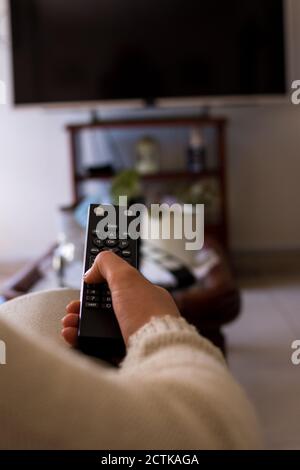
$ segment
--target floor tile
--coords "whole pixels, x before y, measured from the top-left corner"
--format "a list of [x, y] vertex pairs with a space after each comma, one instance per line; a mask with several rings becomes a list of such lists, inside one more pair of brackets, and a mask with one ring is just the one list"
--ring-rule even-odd
[[243, 313], [238, 321], [234, 323], [226, 329], [229, 347], [229, 364], [234, 375], [244, 387], [249, 397], [255, 406], [260, 419], [265, 437], [265, 447], [277, 449], [300, 449], [300, 366], [294, 366], [291, 362], [291, 344], [294, 339], [300, 339], [300, 323], [297, 312], [300, 305], [300, 282], [298, 291], [297, 285], [275, 282], [256, 286], [251, 283], [250, 287], [244, 286], [243, 291]]

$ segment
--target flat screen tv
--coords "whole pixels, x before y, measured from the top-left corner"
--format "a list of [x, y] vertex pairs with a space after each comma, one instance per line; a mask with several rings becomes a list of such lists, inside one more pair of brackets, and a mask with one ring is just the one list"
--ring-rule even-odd
[[286, 91], [284, 0], [10, 0], [10, 5], [15, 103], [20, 104], [126, 101], [131, 100], [152, 100], [164, 98], [185, 98], [283, 95]]

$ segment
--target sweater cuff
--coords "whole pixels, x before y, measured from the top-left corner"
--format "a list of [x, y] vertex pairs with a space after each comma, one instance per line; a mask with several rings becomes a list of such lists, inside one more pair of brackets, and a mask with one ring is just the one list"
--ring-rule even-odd
[[224, 358], [220, 350], [216, 348], [213, 344], [199, 334], [195, 327], [189, 324], [183, 317], [163, 316], [157, 316], [151, 318], [150, 322], [145, 325], [133, 335], [130, 337], [126, 357], [121, 365], [122, 369], [136, 368], [145, 360], [154, 355], [171, 347], [184, 346], [198, 352], [201, 351], [213, 357], [225, 365]]

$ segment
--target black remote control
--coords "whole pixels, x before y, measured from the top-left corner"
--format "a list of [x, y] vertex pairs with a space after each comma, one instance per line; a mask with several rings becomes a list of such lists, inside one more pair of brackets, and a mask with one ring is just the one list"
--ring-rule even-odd
[[[125, 346], [113, 308], [111, 294], [107, 284], [99, 284], [91, 285], [83, 282], [81, 293], [81, 303], [78, 342], [79, 349], [84, 353], [115, 363], [125, 355]], [[84, 273], [92, 266], [97, 255], [103, 251], [112, 251], [138, 269], [138, 240], [133, 239], [130, 235], [130, 225], [135, 219], [126, 208], [104, 205], [91, 205], [89, 211], [86, 240], [84, 268]], [[119, 224], [119, 216], [121, 210], [123, 215], [122, 224]]]

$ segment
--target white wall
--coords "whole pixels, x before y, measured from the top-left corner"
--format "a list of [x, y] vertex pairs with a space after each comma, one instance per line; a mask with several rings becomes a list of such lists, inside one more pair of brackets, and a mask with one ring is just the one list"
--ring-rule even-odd
[[286, 106], [281, 106], [236, 110], [228, 112], [230, 123], [228, 152], [229, 150], [229, 202], [231, 226], [231, 245], [236, 250], [285, 249], [300, 248], [300, 213], [299, 209], [300, 191], [300, 107]]
[[[84, 113], [51, 112], [39, 109], [31, 109], [15, 110], [10, 103], [11, 99], [10, 60], [6, 41], [0, 41], [0, 79], [4, 78], [7, 88], [8, 104], [0, 106], [0, 259], [23, 258], [28, 258], [39, 255], [57, 239], [57, 207], [70, 203], [71, 197], [69, 174], [69, 164], [67, 138], [63, 127], [67, 122], [85, 119]], [[5, 7], [5, 0], [0, 0], [0, 16]]]
[[[231, 245], [235, 250], [300, 248], [300, 219], [298, 206], [300, 197], [300, 108], [289, 105], [271, 107], [224, 109], [217, 112], [227, 115], [230, 120], [228, 141], [229, 161], [228, 167]], [[87, 116], [82, 112], [65, 112], [38, 110], [14, 110], [10, 104], [0, 107], [0, 259], [27, 258], [38, 255], [55, 239], [57, 231], [57, 207], [71, 202], [68, 149], [64, 127], [65, 123], [84, 120]], [[294, 46], [293, 57], [299, 56], [296, 71], [293, 78], [300, 78], [300, 2], [293, 0]], [[10, 94], [7, 48], [0, 45], [0, 77], [4, 73]]]
[[[280, 106], [269, 106], [254, 108], [227, 109], [225, 114], [230, 118], [230, 124], [228, 140], [229, 160], [228, 170], [229, 190], [229, 205], [231, 245], [234, 250], [249, 251], [253, 250], [300, 249], [300, 214], [299, 210], [300, 190], [299, 178], [300, 172], [300, 106], [288, 104]], [[286, 0], [287, 15], [288, 67], [291, 82], [296, 79], [300, 79], [300, 0]]]

